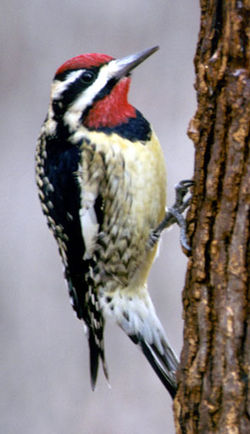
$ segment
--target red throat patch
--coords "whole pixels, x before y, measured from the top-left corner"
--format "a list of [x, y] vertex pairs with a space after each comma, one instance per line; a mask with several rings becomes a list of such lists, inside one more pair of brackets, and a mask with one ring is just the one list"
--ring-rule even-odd
[[131, 118], [136, 118], [136, 111], [134, 107], [128, 103], [127, 97], [131, 80], [127, 76], [118, 82], [112, 90], [110, 94], [105, 97], [101, 100], [97, 101], [90, 110], [88, 114], [83, 123], [86, 127], [99, 129], [98, 128], [102, 127], [106, 127], [111, 128], [128, 121], [130, 117]]

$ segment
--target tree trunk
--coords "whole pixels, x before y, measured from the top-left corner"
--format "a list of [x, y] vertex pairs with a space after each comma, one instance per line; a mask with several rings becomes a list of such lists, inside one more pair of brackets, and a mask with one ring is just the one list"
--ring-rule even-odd
[[249, 295], [250, 179], [249, 127], [250, 113], [250, 83], [249, 79], [250, 35], [250, 0], [201, 0], [201, 27], [195, 60], [198, 106], [196, 114], [190, 123], [188, 132], [194, 143], [196, 152], [195, 164], [193, 200], [188, 216], [188, 226], [192, 249], [192, 255], [189, 260], [183, 297], [184, 313], [184, 346], [182, 352], [180, 369], [178, 374], [179, 388], [174, 402], [175, 420], [177, 433], [250, 433], [250, 395], [248, 387], [250, 343], [249, 312]]

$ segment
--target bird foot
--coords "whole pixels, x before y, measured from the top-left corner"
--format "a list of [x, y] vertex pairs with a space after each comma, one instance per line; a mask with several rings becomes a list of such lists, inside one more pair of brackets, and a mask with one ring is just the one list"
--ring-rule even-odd
[[180, 240], [181, 246], [188, 252], [192, 251], [187, 239], [186, 228], [186, 221], [182, 214], [188, 208], [189, 204], [190, 206], [192, 195], [185, 199], [185, 197], [189, 191], [190, 187], [192, 187], [194, 183], [192, 180], [181, 180], [175, 187], [176, 195], [175, 202], [173, 206], [167, 209], [164, 219], [152, 233], [150, 238], [150, 242], [151, 248], [158, 241], [163, 230], [171, 226], [176, 223], [180, 226]]

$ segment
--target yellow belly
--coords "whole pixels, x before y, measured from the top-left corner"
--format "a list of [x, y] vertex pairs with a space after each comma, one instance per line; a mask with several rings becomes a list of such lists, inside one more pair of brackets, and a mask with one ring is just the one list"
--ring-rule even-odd
[[[117, 286], [129, 290], [135, 287], [143, 287], [155, 255], [156, 247], [149, 249], [149, 242], [150, 234], [157, 226], [164, 217], [166, 204], [166, 174], [163, 154], [157, 138], [153, 132], [151, 140], [145, 143], [128, 141], [116, 134], [108, 135], [98, 132], [88, 132], [88, 142], [83, 145], [83, 161], [89, 160], [86, 164], [86, 172], [88, 179], [83, 179], [83, 186], [88, 185], [90, 190], [98, 189], [98, 194], [101, 194], [104, 200], [104, 214], [103, 231], [100, 235], [101, 244], [99, 248], [100, 263], [102, 280], [109, 282], [109, 291], [114, 291]], [[96, 183], [94, 187], [94, 179]]]

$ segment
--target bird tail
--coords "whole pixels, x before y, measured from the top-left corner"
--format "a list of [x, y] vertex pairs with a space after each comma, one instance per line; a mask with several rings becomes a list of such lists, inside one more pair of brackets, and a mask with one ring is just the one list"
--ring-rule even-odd
[[172, 350], [166, 342], [164, 344], [164, 352], [165, 353], [161, 354], [156, 346], [142, 340], [139, 344], [144, 354], [157, 375], [162, 383], [168, 391], [173, 399], [176, 393], [177, 388], [176, 375], [176, 371], [178, 367], [178, 361], [175, 355]]
[[164, 330], [157, 316], [152, 302], [146, 290], [143, 295], [143, 298], [138, 296], [131, 301], [131, 298], [128, 303], [123, 303], [123, 316], [119, 315], [119, 320], [117, 316], [117, 321], [121, 327], [127, 334], [133, 342], [141, 347], [142, 351], [159, 378], [173, 399], [177, 389], [176, 373], [178, 366], [178, 360], [174, 352], [169, 345], [166, 338]]
[[99, 364], [99, 359], [101, 359], [104, 373], [108, 383], [109, 384], [108, 376], [108, 372], [106, 364], [104, 350], [103, 339], [99, 340], [94, 330], [89, 328], [88, 333], [89, 350], [90, 364], [90, 374], [91, 384], [92, 390], [94, 390], [96, 384], [98, 372]]

